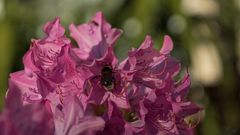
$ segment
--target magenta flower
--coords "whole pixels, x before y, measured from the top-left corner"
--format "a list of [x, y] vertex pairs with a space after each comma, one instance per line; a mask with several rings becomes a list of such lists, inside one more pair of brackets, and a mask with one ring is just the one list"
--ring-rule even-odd
[[200, 111], [200, 108], [194, 104], [190, 102], [185, 100], [186, 96], [187, 89], [189, 89], [190, 83], [190, 79], [188, 73], [183, 80], [183, 81], [177, 84], [173, 84], [175, 83], [169, 78], [164, 88], [155, 90], [154, 94], [156, 94], [156, 100], [153, 102], [147, 99], [143, 102], [148, 111], [145, 117], [145, 123], [146, 121], [145, 127], [147, 135], [148, 134], [160, 134], [158, 133], [167, 134], [177, 134], [175, 135], [182, 134], [192, 134], [192, 128], [190, 128], [188, 124], [184, 121], [184, 118]]
[[[75, 49], [76, 53], [77, 52], [78, 57], [89, 62], [92, 62], [98, 59], [100, 60], [102, 58], [107, 55], [108, 49], [113, 47], [114, 43], [121, 34], [122, 32], [121, 30], [113, 28], [111, 28], [111, 26], [104, 18], [103, 14], [99, 11], [91, 20], [89, 23], [80, 25], [76, 27], [74, 24], [71, 24], [69, 28], [70, 29], [71, 35], [76, 41], [78, 45], [81, 49]], [[114, 59], [115, 57], [112, 58], [113, 60], [109, 62], [113, 64], [116, 64]]]
[[118, 107], [125, 108], [130, 108], [127, 101], [125, 95], [123, 95], [124, 86], [126, 86], [122, 80], [121, 74], [117, 68], [117, 59], [114, 54], [113, 47], [114, 43], [121, 33], [121, 30], [111, 28], [111, 25], [107, 23], [102, 14], [103, 13], [97, 13], [95, 17], [87, 24], [80, 25], [76, 27], [75, 25], [71, 24], [70, 29], [71, 36], [76, 40], [80, 49], [75, 49], [76, 54], [82, 62], [82, 66], [88, 68], [91, 74], [85, 82], [85, 92], [88, 97], [88, 102], [99, 104], [109, 104], [107, 102], [114, 102]]
[[187, 72], [182, 80], [177, 83], [173, 78], [177, 75], [180, 70], [180, 62], [170, 56], [173, 46], [173, 42], [169, 36], [165, 36], [162, 48], [159, 52], [153, 48], [153, 41], [149, 35], [139, 48], [129, 51], [128, 56], [123, 62], [119, 63], [113, 51], [114, 44], [123, 31], [113, 28], [105, 19], [100, 11], [87, 23], [76, 26], [72, 23], [69, 27], [71, 37], [76, 41], [79, 48], [72, 46], [71, 40], [64, 35], [65, 30], [60, 24], [60, 18], [46, 24], [43, 29], [46, 35], [44, 38], [32, 40], [30, 48], [23, 58], [24, 70], [13, 73], [10, 75], [8, 91], [6, 95], [6, 106], [0, 117], [1, 134], [6, 135], [41, 134], [54, 135], [127, 135], [155, 135], [159, 134], [170, 135], [189, 135], [193, 133], [192, 128], [189, 124], [185, 122], [185, 118], [197, 113], [202, 109], [186, 99], [187, 94], [190, 86], [190, 77]]
[[96, 131], [102, 131], [105, 125], [105, 121], [100, 117], [94, 116], [89, 112], [85, 112], [83, 108], [82, 102], [75, 96], [73, 97], [71, 97], [67, 104], [61, 105], [59, 104], [56, 109], [55, 112], [54, 123], [55, 121], [55, 133], [58, 135], [79, 135], [79, 134], [83, 135], [87, 134], [90, 135], [95, 134]]
[[35, 103], [26, 105], [21, 104], [23, 103], [21, 96], [20, 89], [17, 85], [13, 84], [15, 83], [10, 83], [8, 88], [12, 90], [6, 94], [6, 103], [4, 111], [0, 117], [0, 128], [1, 126], [0, 134], [3, 135], [30, 135], [34, 134], [39, 135], [45, 135], [54, 134], [54, 129], [53, 114], [52, 116], [50, 105], [48, 101], [43, 101], [39, 103]]
[[180, 69], [180, 65], [178, 61], [173, 58], [169, 55], [170, 52], [173, 48], [173, 44], [171, 38], [165, 35], [163, 46], [159, 53], [153, 49], [153, 43], [150, 37], [148, 35], [145, 40], [140, 47], [129, 52], [129, 57], [121, 64], [121, 68], [129, 75], [128, 79], [134, 87], [132, 91], [128, 93], [128, 97], [131, 105], [132, 112], [135, 112], [136, 116], [141, 120], [145, 122], [145, 125], [143, 133], [146, 134], [190, 134], [188, 124], [184, 122], [184, 118], [198, 112], [200, 108], [190, 102], [184, 101], [190, 85], [190, 79], [188, 74], [181, 83], [175, 84], [173, 77], [178, 73]]

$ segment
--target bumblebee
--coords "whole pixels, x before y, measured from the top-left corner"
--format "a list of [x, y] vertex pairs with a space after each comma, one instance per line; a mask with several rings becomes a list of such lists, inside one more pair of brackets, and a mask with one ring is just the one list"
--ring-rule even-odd
[[113, 70], [111, 66], [106, 66], [102, 68], [101, 73], [101, 78], [100, 83], [104, 88], [105, 89], [109, 91], [111, 91], [114, 87], [115, 81], [114, 74]]

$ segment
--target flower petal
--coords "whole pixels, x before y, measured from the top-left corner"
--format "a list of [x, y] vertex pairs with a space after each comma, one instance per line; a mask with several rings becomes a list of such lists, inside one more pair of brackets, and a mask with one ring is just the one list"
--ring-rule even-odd
[[[172, 94], [173, 100], [175, 100], [177, 102], [181, 101], [185, 99], [189, 90], [191, 83], [190, 76], [187, 72], [184, 77], [181, 81], [181, 82], [177, 84], [178, 85], [174, 87], [176, 87], [174, 91], [173, 92], [173, 96]], [[176, 99], [179, 98], [181, 99]]]
[[170, 36], [167, 35], [165, 36], [164, 37], [163, 45], [160, 51], [161, 54], [168, 54], [172, 51], [173, 47], [173, 43], [170, 37]]
[[113, 28], [112, 29], [110, 24], [106, 22], [102, 13], [98, 12], [92, 19], [88, 24], [84, 24], [82, 25], [76, 26], [72, 23], [69, 28], [70, 30], [71, 37], [76, 40], [77, 43], [81, 50], [78, 50], [79, 57], [83, 59], [98, 59], [104, 56], [109, 47], [112, 47], [114, 43], [120, 35], [121, 35], [122, 31], [118, 29]]
[[65, 30], [60, 24], [60, 19], [58, 16], [54, 21], [46, 23], [44, 26], [43, 31], [49, 36], [47, 37], [53, 40], [63, 36], [65, 31]]
[[[8, 94], [14, 92], [16, 92], [17, 91], [21, 97], [21, 100], [23, 104], [29, 103], [33, 103], [40, 102], [42, 99], [42, 94], [41, 96], [42, 91], [36, 86], [38, 86], [37, 82], [38, 78], [37, 75], [33, 74], [32, 76], [28, 76], [24, 71], [17, 71], [19, 72], [12, 73], [10, 76], [9, 83], [9, 87], [8, 91], [6, 95], [6, 100], [13, 100], [9, 98], [13, 98]], [[15, 102], [10, 102], [13, 103]]]
[[[30, 104], [22, 106], [20, 99], [21, 95], [17, 89], [16, 90], [15, 92], [11, 91], [9, 93], [7, 102], [7, 106], [4, 111], [2, 115], [0, 117], [0, 125], [1, 129], [4, 129], [3, 131], [1, 130], [0, 133], [4, 135], [14, 134], [19, 135], [33, 135], [31, 134], [40, 135], [45, 135], [54, 134], [54, 128], [53, 117], [51, 113], [51, 110], [49, 110], [49, 103], [45, 102]], [[17, 106], [13, 106], [17, 104], [13, 102], [18, 102]]]
[[56, 132], [57, 134], [62, 135], [77, 135], [84, 134], [90, 132], [94, 133], [95, 131], [99, 131], [103, 130], [104, 126], [105, 123], [103, 119], [99, 117], [91, 116], [87, 114], [85, 114], [81, 101], [75, 96], [70, 99], [69, 102], [62, 106], [63, 108], [62, 110], [58, 110], [58, 111], [62, 111], [63, 115], [60, 112], [55, 114], [58, 114], [55, 118]]
[[128, 56], [130, 57], [128, 58], [130, 63], [134, 68], [136, 70], [141, 70], [148, 67], [151, 62], [152, 62], [154, 57], [158, 56], [158, 53], [155, 49], [154, 51], [153, 45], [153, 41], [151, 37], [150, 36], [146, 36], [145, 40], [144, 41], [141, 45], [137, 50], [133, 50], [129, 52]]

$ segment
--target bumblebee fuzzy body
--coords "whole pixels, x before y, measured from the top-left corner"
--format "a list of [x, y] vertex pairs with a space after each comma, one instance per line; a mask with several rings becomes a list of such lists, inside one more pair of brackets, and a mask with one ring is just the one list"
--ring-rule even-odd
[[105, 89], [109, 91], [111, 91], [114, 87], [115, 80], [113, 74], [114, 73], [112, 67], [108, 66], [106, 66], [102, 68], [101, 73], [101, 79], [100, 83], [104, 88]]

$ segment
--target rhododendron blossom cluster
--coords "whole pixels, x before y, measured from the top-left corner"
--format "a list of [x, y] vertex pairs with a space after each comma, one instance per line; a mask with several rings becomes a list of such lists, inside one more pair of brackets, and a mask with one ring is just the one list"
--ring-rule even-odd
[[24, 66], [24, 70], [10, 74], [9, 83], [9, 88], [6, 95], [6, 105], [0, 117], [0, 135], [110, 135], [188, 135], [193, 134], [193, 129], [190, 124], [185, 121], [185, 118], [197, 113], [201, 110], [198, 106], [186, 99], [187, 94], [190, 86], [190, 77], [187, 71], [181, 80], [175, 82], [174, 77], [180, 72], [180, 65], [179, 61], [169, 55], [173, 48], [173, 42], [169, 36], [164, 37], [162, 48], [158, 51], [153, 48], [153, 42], [151, 37], [147, 36], [139, 48], [130, 50], [126, 59], [121, 62], [118, 61], [113, 48], [116, 41], [122, 33], [121, 29], [112, 28], [110, 24], [105, 20], [101, 12], [98, 12], [88, 23], [79, 25], [71, 24], [69, 27], [71, 38], [76, 41], [78, 47], [75, 47], [71, 41], [65, 34], [65, 30], [60, 23], [60, 18], [56, 18], [54, 21], [46, 23], [42, 30], [45, 32], [45, 37], [41, 39], [33, 39], [29, 49], [24, 56], [23, 60]]

